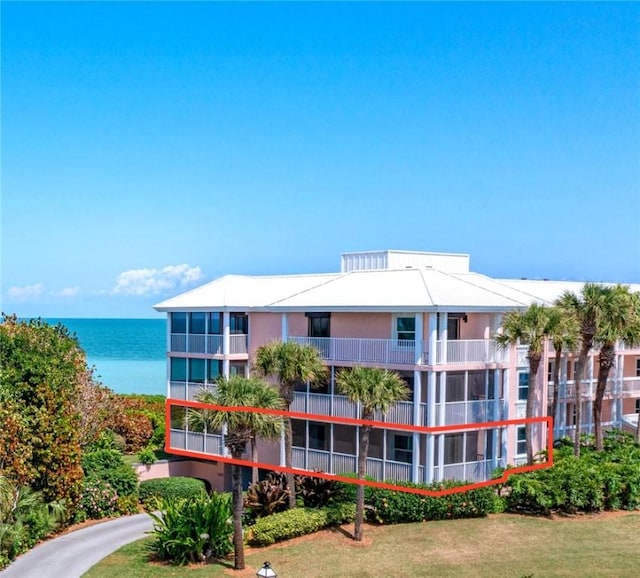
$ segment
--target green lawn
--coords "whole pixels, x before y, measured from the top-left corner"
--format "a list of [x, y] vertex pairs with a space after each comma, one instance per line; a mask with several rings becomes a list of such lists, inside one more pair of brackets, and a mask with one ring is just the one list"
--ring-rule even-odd
[[85, 578], [138, 578], [170, 576], [199, 578], [235, 575], [243, 578], [253, 576], [265, 560], [269, 560], [280, 578], [365, 578], [377, 576], [458, 578], [462, 577], [519, 578], [532, 575], [536, 578], [555, 577], [611, 577], [619, 578], [640, 576], [640, 513], [624, 513], [619, 515], [581, 516], [569, 519], [548, 519], [502, 514], [482, 519], [460, 520], [389, 526], [366, 526], [364, 543], [358, 545], [338, 530], [330, 530], [267, 548], [247, 550], [247, 571], [238, 573], [219, 565], [184, 568], [154, 565], [145, 562], [144, 540], [122, 548], [85, 574]]

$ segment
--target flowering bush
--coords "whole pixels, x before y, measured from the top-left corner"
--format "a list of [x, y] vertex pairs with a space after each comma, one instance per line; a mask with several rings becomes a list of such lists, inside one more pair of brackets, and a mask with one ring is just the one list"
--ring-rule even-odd
[[119, 511], [118, 502], [118, 495], [116, 491], [109, 483], [94, 479], [84, 479], [81, 496], [76, 514], [76, 518], [80, 521], [88, 519], [99, 519], [116, 515]]

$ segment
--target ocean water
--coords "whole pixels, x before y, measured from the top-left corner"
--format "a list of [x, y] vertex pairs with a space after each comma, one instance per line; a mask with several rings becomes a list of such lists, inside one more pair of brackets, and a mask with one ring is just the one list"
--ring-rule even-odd
[[95, 366], [95, 374], [103, 384], [118, 393], [166, 394], [166, 319], [124, 319], [46, 318], [47, 322], [53, 324], [60, 322], [76, 335], [82, 348], [87, 353], [88, 366]]

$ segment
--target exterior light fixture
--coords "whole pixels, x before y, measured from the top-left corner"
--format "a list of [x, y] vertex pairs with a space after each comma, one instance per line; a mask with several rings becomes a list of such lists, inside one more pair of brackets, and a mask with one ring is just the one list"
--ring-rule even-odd
[[257, 578], [277, 578], [277, 574], [275, 572], [272, 568], [269, 562], [264, 562], [263, 567], [258, 570], [256, 574]]

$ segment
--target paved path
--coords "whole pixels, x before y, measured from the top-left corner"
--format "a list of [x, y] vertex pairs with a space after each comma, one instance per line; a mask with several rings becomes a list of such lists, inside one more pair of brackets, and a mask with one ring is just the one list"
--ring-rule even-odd
[[101, 523], [74, 531], [43, 543], [21, 556], [0, 574], [1, 578], [78, 578], [99, 561], [124, 545], [144, 537], [146, 532], [151, 530], [153, 526], [152, 519], [146, 514], [138, 514]]

